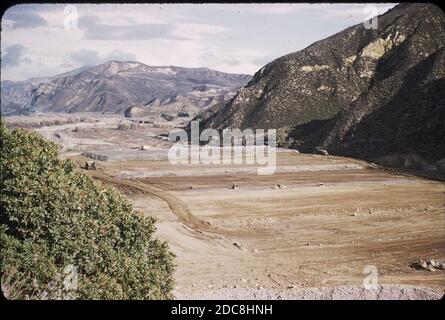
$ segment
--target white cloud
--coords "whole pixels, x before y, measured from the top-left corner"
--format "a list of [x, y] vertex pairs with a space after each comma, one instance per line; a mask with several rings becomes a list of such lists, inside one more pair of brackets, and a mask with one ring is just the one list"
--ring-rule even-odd
[[321, 9], [324, 7], [330, 5], [320, 4], [311, 4], [287, 3], [289, 4], [277, 3], [274, 4], [268, 3], [259, 4], [243, 4], [221, 5], [215, 5], [222, 10], [242, 13], [246, 13], [266, 15], [286, 15], [307, 10], [316, 9]]
[[230, 28], [221, 26], [205, 24], [191, 23], [177, 23], [174, 30], [172, 34], [180, 38], [197, 40], [202, 38], [204, 36], [208, 35], [212, 35], [230, 30]]
[[341, 20], [347, 18], [351, 18], [360, 21], [367, 19], [369, 19], [369, 14], [374, 15], [372, 14], [380, 15], [384, 13], [393, 7], [394, 7], [394, 4], [365, 4], [361, 5], [347, 5], [343, 8], [339, 8], [326, 10], [325, 14], [322, 16], [326, 20]]
[[2, 66], [6, 68], [18, 66], [21, 64], [24, 59], [23, 55], [26, 51], [26, 49], [23, 45], [17, 44], [8, 47], [4, 49], [4, 51], [2, 54]]

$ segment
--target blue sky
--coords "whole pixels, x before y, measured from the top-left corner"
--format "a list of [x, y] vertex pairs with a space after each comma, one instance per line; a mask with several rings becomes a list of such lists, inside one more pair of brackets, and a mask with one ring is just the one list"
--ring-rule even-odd
[[2, 59], [2, 80], [19, 80], [56, 75], [84, 65], [94, 65], [110, 60], [131, 60], [153, 65], [172, 65], [188, 67], [207, 67], [225, 72], [253, 74], [265, 64], [283, 55], [302, 49], [315, 41], [322, 39], [355, 24], [362, 22], [374, 12], [383, 13], [396, 4], [168, 4], [109, 5], [95, 4], [83, 4], [67, 8], [67, 4], [57, 5], [31, 5], [23, 4], [9, 8], [2, 18], [1, 51]]

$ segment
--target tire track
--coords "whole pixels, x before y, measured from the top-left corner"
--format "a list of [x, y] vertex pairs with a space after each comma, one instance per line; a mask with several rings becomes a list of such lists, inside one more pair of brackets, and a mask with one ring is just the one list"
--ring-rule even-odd
[[98, 170], [92, 171], [89, 172], [90, 176], [100, 181], [117, 186], [125, 186], [135, 188], [144, 193], [158, 198], [166, 202], [173, 214], [175, 214], [182, 223], [191, 228], [197, 230], [210, 231], [215, 232], [216, 230], [211, 227], [209, 223], [193, 215], [185, 202], [172, 194], [162, 189], [152, 185], [148, 185], [140, 181], [117, 179], [105, 173], [102, 169], [98, 168]]

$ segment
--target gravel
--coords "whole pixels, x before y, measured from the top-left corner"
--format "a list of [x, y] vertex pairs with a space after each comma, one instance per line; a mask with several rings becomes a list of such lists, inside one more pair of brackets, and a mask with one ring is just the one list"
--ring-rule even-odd
[[285, 290], [281, 290], [261, 288], [224, 288], [208, 290], [204, 289], [197, 293], [190, 294], [176, 293], [174, 298], [188, 300], [200, 300], [204, 299], [215, 300], [225, 300], [229, 299], [242, 300], [437, 300], [442, 298], [444, 293], [433, 289], [413, 286], [402, 286], [380, 285], [373, 289], [366, 289], [362, 286], [348, 286], [344, 285], [340, 286], [321, 288], [304, 288], [292, 287]]

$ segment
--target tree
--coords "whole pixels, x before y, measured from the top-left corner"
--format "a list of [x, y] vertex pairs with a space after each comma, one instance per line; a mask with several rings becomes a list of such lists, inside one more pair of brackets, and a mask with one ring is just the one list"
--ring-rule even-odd
[[0, 122], [1, 142], [0, 168], [2, 183], [0, 198], [1, 209], [0, 243], [1, 249], [0, 258], [3, 294], [9, 294], [9, 298], [32, 299], [172, 299], [174, 256], [169, 250], [167, 243], [154, 238], [155, 219], [134, 211], [128, 199], [113, 189], [104, 187], [78, 171], [72, 161], [63, 161], [58, 158], [57, 146], [35, 133], [20, 129], [10, 131]]

